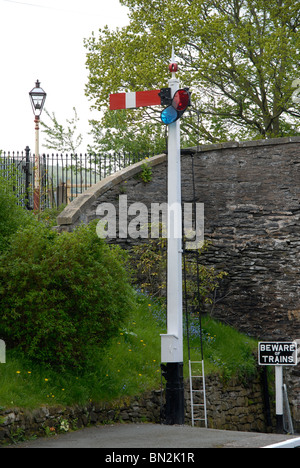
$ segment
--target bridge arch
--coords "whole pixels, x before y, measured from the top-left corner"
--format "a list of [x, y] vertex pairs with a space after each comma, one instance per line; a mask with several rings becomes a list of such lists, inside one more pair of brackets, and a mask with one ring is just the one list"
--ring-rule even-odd
[[[190, 154], [182, 152], [182, 201], [191, 202], [193, 198], [192, 183], [192, 154], [194, 158], [194, 166], [196, 185], [196, 201], [205, 205], [205, 238], [212, 242], [212, 246], [202, 257], [203, 262], [225, 271], [229, 274], [214, 310], [214, 316], [234, 326], [244, 332], [265, 340], [300, 339], [300, 148], [300, 137], [205, 145], [191, 149]], [[128, 203], [143, 202], [150, 208], [152, 202], [162, 203], [167, 201], [167, 157], [163, 154], [135, 164], [112, 175], [96, 184], [68, 205], [58, 218], [58, 231], [71, 230], [81, 223], [87, 223], [96, 218], [97, 207], [104, 202], [114, 203], [118, 215], [119, 196], [126, 194]], [[152, 180], [145, 184], [139, 176], [146, 161], [152, 168]], [[127, 249], [138, 239], [117, 239], [115, 241]]]

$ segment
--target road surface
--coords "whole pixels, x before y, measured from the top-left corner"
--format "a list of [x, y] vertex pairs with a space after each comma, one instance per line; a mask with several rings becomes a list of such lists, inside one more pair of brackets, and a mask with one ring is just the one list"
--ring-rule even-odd
[[199, 428], [188, 426], [172, 426], [149, 424], [113, 424], [115, 425], [96, 426], [56, 436], [52, 436], [47, 438], [41, 438], [6, 447], [7, 448], [91, 448], [114, 449], [128, 449], [132, 448], [141, 449], [154, 449], [209, 448], [261, 448], [273, 444], [298, 437], [285, 435], [230, 431]]

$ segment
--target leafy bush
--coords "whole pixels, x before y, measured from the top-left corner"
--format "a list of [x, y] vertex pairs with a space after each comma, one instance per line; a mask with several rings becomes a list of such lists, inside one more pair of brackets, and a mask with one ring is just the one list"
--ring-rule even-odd
[[[167, 245], [166, 239], [162, 238], [160, 239], [152, 239], [147, 243], [137, 245], [133, 247], [131, 259], [135, 282], [150, 295], [154, 297], [164, 296], [166, 293]], [[187, 255], [185, 260], [182, 264], [183, 271], [186, 275], [186, 286], [190, 304], [200, 308], [199, 299], [209, 304], [213, 304], [213, 293], [219, 287], [220, 281], [228, 274], [222, 271], [218, 272], [213, 267], [207, 267], [201, 264], [197, 264], [197, 258], [193, 255]], [[209, 248], [209, 243], [206, 243], [199, 251], [199, 256]], [[198, 293], [198, 287], [197, 276], [199, 280], [199, 296]]]
[[18, 206], [18, 200], [16, 195], [12, 188], [13, 184], [11, 180], [14, 176], [12, 173], [9, 178], [2, 177], [0, 170], [0, 253], [8, 247], [11, 235], [31, 220], [31, 214], [27, 212], [20, 206]]
[[[145, 183], [149, 183], [152, 179], [152, 170], [150, 165], [146, 162], [142, 164], [141, 169], [142, 167], [142, 171], [139, 175], [139, 178]], [[146, 159], [148, 159], [147, 157]]]
[[5, 340], [7, 345], [23, 351], [29, 358], [56, 366], [80, 366], [88, 361], [94, 345], [103, 346], [118, 329], [127, 312], [134, 305], [134, 297], [125, 266], [124, 254], [117, 248], [110, 247], [97, 237], [94, 223], [78, 228], [75, 232], [59, 234], [48, 229], [42, 222], [37, 222], [17, 233], [12, 240], [10, 249], [2, 256], [0, 266], [0, 336]]

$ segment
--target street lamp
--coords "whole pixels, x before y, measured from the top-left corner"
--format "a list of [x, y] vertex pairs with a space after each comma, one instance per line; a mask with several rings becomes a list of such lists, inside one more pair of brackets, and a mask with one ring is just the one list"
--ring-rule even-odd
[[40, 116], [42, 112], [46, 98], [46, 94], [44, 90], [40, 86], [39, 80], [37, 80], [35, 86], [29, 93], [33, 111], [35, 116], [35, 170], [34, 195], [34, 209], [39, 211], [40, 207], [40, 175], [39, 152], [39, 128]]

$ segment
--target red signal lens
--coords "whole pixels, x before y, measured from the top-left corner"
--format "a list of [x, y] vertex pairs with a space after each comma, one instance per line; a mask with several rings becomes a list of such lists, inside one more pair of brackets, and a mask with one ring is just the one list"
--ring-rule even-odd
[[172, 103], [172, 105], [175, 109], [179, 111], [183, 111], [189, 106], [190, 100], [190, 95], [188, 91], [184, 89], [179, 89], [174, 95]]
[[163, 110], [161, 114], [161, 119], [164, 124], [168, 125], [173, 123], [180, 119], [183, 114], [187, 108], [187, 107], [191, 105], [191, 99], [190, 101], [191, 93], [189, 92], [189, 88], [180, 89], [176, 91], [172, 100], [171, 96], [171, 92], [170, 88], [162, 89], [159, 94], [161, 98], [161, 104], [169, 104], [168, 107]]

